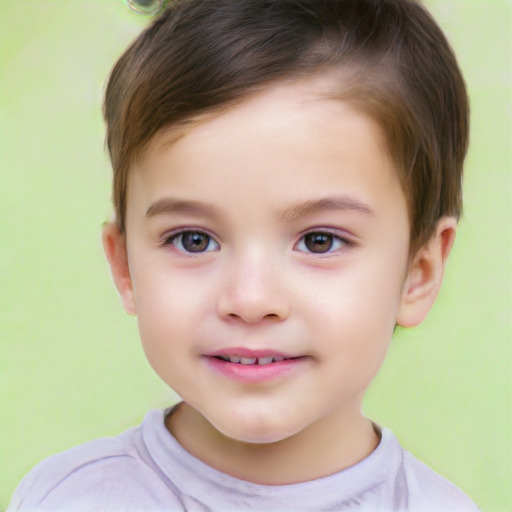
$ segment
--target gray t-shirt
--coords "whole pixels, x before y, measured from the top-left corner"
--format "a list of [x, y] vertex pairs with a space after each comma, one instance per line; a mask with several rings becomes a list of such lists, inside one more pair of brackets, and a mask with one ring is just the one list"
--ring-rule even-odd
[[434, 472], [402, 448], [391, 431], [383, 428], [381, 442], [372, 454], [357, 464], [331, 476], [297, 484], [273, 486], [255, 484], [226, 475], [205, 464], [187, 452], [165, 428], [163, 411], [150, 411], [139, 427], [133, 428], [116, 437], [95, 440], [50, 457], [39, 464], [21, 481], [6, 512], [42, 510], [55, 512], [132, 511], [216, 511], [220, 512], [267, 511], [349, 511], [473, 512], [478, 510], [469, 498], [452, 484]]

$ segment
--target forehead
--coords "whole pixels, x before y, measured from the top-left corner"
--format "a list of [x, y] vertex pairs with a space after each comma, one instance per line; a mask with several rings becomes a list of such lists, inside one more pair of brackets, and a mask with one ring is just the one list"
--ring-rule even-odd
[[332, 98], [332, 81], [325, 77], [276, 84], [254, 94], [239, 103], [218, 114], [191, 124], [185, 128], [162, 131], [152, 141], [129, 175], [128, 204], [144, 191], [145, 201], [169, 195], [205, 199], [215, 193], [226, 203], [231, 193], [251, 201], [251, 197], [256, 191], [268, 197], [267, 207], [279, 208], [278, 202], [308, 201], [313, 196], [328, 196], [332, 187], [345, 194], [357, 195], [357, 200], [377, 203], [386, 201], [386, 197], [381, 191], [391, 192], [390, 201], [396, 194], [402, 203], [404, 199], [393, 164], [389, 157], [384, 134], [377, 122], [348, 103]]
[[150, 150], [158, 150], [179, 140], [194, 131], [194, 138], [211, 137], [219, 128], [223, 130], [230, 122], [247, 126], [249, 120], [253, 122], [258, 121], [278, 129], [278, 113], [283, 124], [295, 117], [296, 119], [309, 117], [312, 121], [314, 116], [322, 124], [329, 124], [330, 121], [339, 119], [340, 111], [354, 110], [358, 112], [372, 128], [384, 151], [388, 149], [385, 135], [372, 120], [371, 109], [363, 111], [360, 101], [357, 105], [351, 101], [358, 82], [357, 70], [345, 65], [341, 70], [330, 70], [301, 78], [292, 78], [264, 86], [259, 90], [246, 95], [233, 104], [215, 106], [210, 110], [199, 113], [160, 130], [149, 142], [139, 156], [144, 156]]

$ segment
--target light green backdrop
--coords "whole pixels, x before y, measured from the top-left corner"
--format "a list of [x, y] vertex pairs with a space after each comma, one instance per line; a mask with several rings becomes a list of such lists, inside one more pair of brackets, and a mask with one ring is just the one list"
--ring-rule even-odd
[[[116, 57], [148, 20], [129, 11], [122, 0], [0, 0], [0, 337], [0, 511], [5, 507], [16, 483], [29, 468], [45, 456], [97, 436], [113, 435], [141, 420], [147, 409], [166, 406], [176, 398], [152, 373], [139, 346], [135, 321], [125, 316], [112, 286], [100, 245], [100, 225], [110, 214], [109, 198], [110, 170], [104, 151], [100, 104], [103, 83]], [[506, 0], [431, 0], [427, 3], [453, 43], [466, 76], [472, 101], [472, 145], [467, 164], [464, 216], [439, 300], [423, 327], [397, 335], [384, 368], [369, 391], [365, 411], [377, 421], [392, 428], [406, 447], [469, 493], [485, 512], [512, 510], [511, 305], [512, 234], [511, 211], [511, 41], [512, 3]]]

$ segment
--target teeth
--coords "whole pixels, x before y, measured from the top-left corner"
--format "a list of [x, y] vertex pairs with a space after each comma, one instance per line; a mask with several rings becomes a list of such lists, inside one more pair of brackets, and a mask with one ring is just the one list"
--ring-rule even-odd
[[266, 365], [270, 364], [274, 362], [280, 362], [286, 359], [281, 356], [269, 356], [256, 358], [248, 357], [242, 357], [235, 355], [220, 355], [219, 358], [225, 361], [233, 363], [237, 363], [247, 365], [255, 365], [253, 364], [262, 365]]

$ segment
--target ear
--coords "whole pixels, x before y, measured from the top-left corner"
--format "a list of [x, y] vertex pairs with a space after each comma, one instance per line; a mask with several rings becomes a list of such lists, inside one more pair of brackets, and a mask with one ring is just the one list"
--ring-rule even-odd
[[129, 267], [125, 235], [119, 229], [116, 222], [106, 223], [103, 227], [102, 236], [103, 246], [111, 271], [114, 282], [119, 293], [125, 310], [129, 315], [136, 315], [136, 306], [133, 288], [133, 284]]
[[419, 249], [411, 262], [402, 292], [397, 317], [397, 324], [403, 327], [412, 327], [418, 325], [425, 319], [437, 296], [442, 283], [446, 261], [454, 242], [457, 224], [456, 218], [450, 217], [443, 217], [438, 222], [435, 232], [426, 244]]

